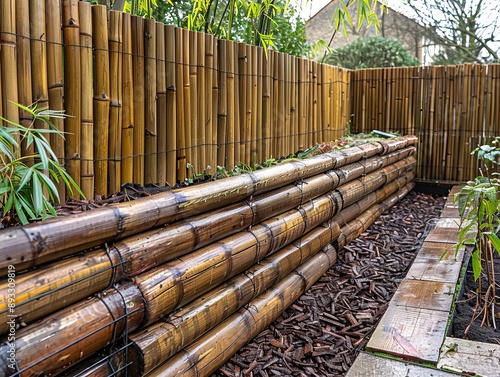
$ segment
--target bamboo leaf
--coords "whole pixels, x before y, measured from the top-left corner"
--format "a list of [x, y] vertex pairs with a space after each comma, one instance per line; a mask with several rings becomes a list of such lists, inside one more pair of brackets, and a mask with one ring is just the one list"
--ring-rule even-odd
[[488, 237], [497, 253], [500, 255], [500, 240], [496, 234], [492, 232], [485, 232], [484, 234]]
[[471, 259], [473, 271], [474, 278], [475, 282], [479, 278], [482, 271], [481, 259], [479, 251], [477, 249], [472, 253], [472, 257]]
[[34, 213], [38, 216], [42, 215], [44, 211], [43, 208], [43, 190], [40, 179], [38, 175], [42, 174], [37, 171], [35, 171], [33, 175], [32, 184], [32, 189], [33, 203]]

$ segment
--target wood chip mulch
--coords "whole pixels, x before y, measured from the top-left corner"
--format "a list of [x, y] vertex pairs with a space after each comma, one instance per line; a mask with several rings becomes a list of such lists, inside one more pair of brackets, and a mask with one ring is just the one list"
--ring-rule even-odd
[[336, 263], [315, 285], [290, 307], [267, 329], [262, 332], [215, 373], [214, 377], [290, 376], [319, 377], [344, 375], [368, 341], [370, 335], [386, 309], [398, 285], [405, 276], [428, 231], [432, 229], [435, 221], [439, 217], [446, 198], [411, 192], [402, 201], [381, 217], [364, 233], [341, 251]]

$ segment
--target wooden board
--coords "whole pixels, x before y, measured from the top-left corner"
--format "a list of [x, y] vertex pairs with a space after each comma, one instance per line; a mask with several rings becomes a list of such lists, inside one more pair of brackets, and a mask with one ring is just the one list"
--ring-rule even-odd
[[[423, 258], [419, 258], [417, 257], [408, 272], [406, 277], [407, 279], [428, 280], [438, 282], [456, 283], [458, 279], [462, 265], [461, 261], [448, 260], [439, 260]], [[453, 258], [453, 253], [448, 254]]]
[[436, 262], [442, 261], [445, 262], [455, 262], [455, 260], [459, 263], [462, 261], [463, 257], [464, 249], [460, 249], [455, 259], [455, 255], [455, 244], [451, 244], [435, 242], [430, 242], [426, 240], [422, 245], [420, 251], [419, 251], [415, 260], [422, 260], [426, 259], [435, 261]]
[[458, 236], [458, 229], [448, 228], [438, 228], [431, 231], [430, 231], [426, 238], [426, 241], [435, 242], [451, 243], [455, 244], [457, 242]]
[[386, 358], [374, 355], [369, 353], [361, 352], [358, 356], [346, 375], [346, 377], [399, 377], [403, 376], [412, 377], [452, 377], [457, 375], [454, 374], [438, 370], [401, 361]]
[[460, 219], [459, 217], [454, 218], [452, 217], [448, 217], [446, 218], [442, 218], [437, 221], [435, 227], [436, 229], [443, 228], [448, 228], [459, 229]]
[[446, 326], [449, 312], [413, 308], [393, 305], [390, 305], [385, 313], [367, 345], [366, 349], [370, 351], [387, 353], [396, 356], [419, 361], [437, 363], [439, 356], [439, 350], [445, 337]]
[[449, 369], [467, 373], [469, 375], [479, 375], [485, 377], [497, 377], [500, 373], [500, 345], [472, 341], [456, 338], [447, 337], [444, 342], [441, 351], [437, 367], [441, 369]]
[[450, 311], [453, 299], [453, 295], [455, 290], [455, 284], [439, 282], [418, 280], [405, 279], [401, 283], [391, 301], [390, 305], [394, 305], [412, 308], [435, 310], [444, 311], [448, 313]]

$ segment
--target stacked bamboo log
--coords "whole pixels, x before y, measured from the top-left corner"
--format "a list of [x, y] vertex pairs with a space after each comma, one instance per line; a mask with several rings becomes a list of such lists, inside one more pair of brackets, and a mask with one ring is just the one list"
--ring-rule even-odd
[[0, 375], [98, 375], [119, 375], [127, 369], [129, 375], [209, 375], [243, 345], [264, 328], [318, 279], [336, 261], [336, 253], [365, 229], [385, 210], [411, 189], [414, 175], [416, 138], [409, 136], [383, 142], [371, 143], [299, 161], [293, 161], [260, 171], [188, 188], [51, 221], [0, 231], [1, 263], [16, 266], [15, 317], [8, 309], [7, 278], [0, 282], [0, 334], [9, 333], [8, 321], [12, 319], [19, 325], [15, 340], [17, 372], [8, 368], [9, 342], [0, 347]]

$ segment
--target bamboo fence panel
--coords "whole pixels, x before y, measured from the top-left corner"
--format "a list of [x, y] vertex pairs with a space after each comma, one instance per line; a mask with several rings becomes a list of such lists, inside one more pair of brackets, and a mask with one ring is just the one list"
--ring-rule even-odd
[[197, 70], [197, 90], [195, 94], [197, 102], [197, 120], [196, 129], [197, 127], [196, 149], [198, 162], [198, 166], [196, 171], [200, 174], [206, 172], [207, 166], [207, 161], [206, 157], [207, 151], [207, 141], [206, 126], [207, 120], [206, 116], [207, 100], [206, 95], [207, 91], [206, 87], [207, 83], [207, 72], [205, 66], [205, 60], [206, 56], [205, 43], [206, 38], [204, 33], [194, 33], [193, 37], [196, 38]]
[[176, 133], [177, 131], [176, 100], [178, 88], [176, 84], [176, 68], [175, 64], [176, 54], [176, 34], [175, 27], [167, 25], [165, 28], [165, 42], [166, 78], [166, 110], [167, 114], [166, 125], [166, 183], [170, 185], [174, 185], [176, 181], [177, 169], [177, 158], [176, 149], [177, 137]]
[[120, 175], [122, 183], [134, 182], [134, 166], [133, 162], [134, 148], [134, 92], [132, 46], [132, 19], [130, 14], [123, 13], [122, 18], [122, 107], [121, 130], [121, 170]]
[[185, 90], [184, 87], [184, 76], [185, 65], [183, 49], [178, 46], [183, 46], [184, 50], [186, 47], [182, 29], [176, 27], [175, 32], [175, 43], [176, 47], [175, 52], [175, 62], [176, 70], [175, 74], [176, 84], [176, 126], [177, 176], [177, 181], [184, 182], [186, 175], [186, 124], [185, 117], [188, 115], [184, 113]]
[[[33, 103], [32, 89], [31, 70], [30, 32], [29, 23], [25, 21], [29, 18], [29, 0], [16, 1], [16, 7], [15, 12], [16, 16], [17, 48], [18, 99], [19, 103], [26, 106]], [[21, 109], [19, 110], [19, 123], [25, 127], [30, 127], [33, 120], [31, 114]], [[24, 156], [32, 156], [34, 151], [33, 145], [27, 149], [24, 142], [21, 151]]]
[[116, 11], [109, 11], [109, 32], [108, 36], [109, 42], [110, 94], [109, 124], [108, 137], [108, 187], [107, 192], [113, 193], [120, 190], [121, 176], [121, 158], [122, 154], [121, 147], [122, 143], [121, 139], [122, 133], [122, 41], [122, 12]]
[[95, 194], [100, 195], [107, 193], [108, 185], [108, 154], [110, 94], [109, 51], [108, 53], [108, 35], [106, 6], [92, 6], [92, 16], [94, 55], [94, 91], [93, 104], [94, 112], [93, 116], [94, 120], [94, 152]]
[[[61, 3], [47, 0], [46, 1], [45, 9], [46, 13], [46, 17], [47, 65], [48, 70], [47, 76], [49, 103], [49, 108], [56, 110], [64, 110], [63, 99], [63, 92], [64, 84], [63, 79], [64, 75], [63, 68], [63, 50], [62, 43], [63, 39], [60, 25]], [[58, 157], [61, 164], [64, 162], [65, 153], [64, 138], [56, 135], [50, 135], [50, 144], [54, 153]], [[61, 180], [56, 185], [61, 203], [66, 203], [66, 192], [63, 180]], [[59, 131], [64, 132], [64, 120], [61, 118], [52, 118], [52, 123]]]
[[237, 119], [235, 110], [237, 107], [235, 86], [237, 66], [237, 55], [236, 43], [228, 40], [224, 42], [226, 45], [226, 58], [227, 80], [227, 103], [225, 139], [226, 149], [226, 160], [223, 166], [233, 169], [237, 163], [235, 159], [237, 149], [235, 144], [236, 142], [235, 136], [237, 127], [236, 120]]
[[[245, 113], [246, 104], [241, 104], [238, 99], [239, 95], [243, 95], [240, 89], [241, 84], [246, 83], [246, 75], [242, 76], [239, 70], [240, 66], [239, 61], [240, 60], [239, 53], [239, 44], [235, 42], [233, 59], [234, 63], [234, 108], [232, 112], [234, 115], [234, 121], [235, 121], [233, 138], [234, 142], [234, 166], [241, 160], [240, 155], [244, 158], [245, 154], [246, 143], [244, 143]], [[245, 54], [244, 48], [242, 53]], [[246, 91], [244, 95], [246, 98]]]
[[81, 61], [80, 65], [82, 82], [81, 93], [81, 188], [82, 192], [86, 198], [93, 198], [95, 185], [94, 180], [94, 135], [93, 112], [93, 105], [92, 96], [93, 88], [92, 84], [93, 78], [92, 33], [92, 16], [90, 3], [79, 2], [80, 26]]
[[2, 116], [6, 119], [15, 123], [19, 123], [19, 114], [18, 107], [14, 104], [19, 102], [18, 93], [18, 86], [17, 81], [18, 77], [16, 57], [17, 44], [16, 31], [16, 9], [14, 0], [8, 0], [0, 2], [0, 61], [1, 73], [0, 82], [1, 84]]
[[293, 141], [293, 131], [291, 117], [291, 68], [290, 64], [291, 56], [283, 53], [284, 75], [283, 79], [284, 93], [284, 113], [285, 117], [284, 122], [284, 144], [283, 155], [286, 156], [296, 151]]
[[[81, 186], [81, 168], [80, 164], [81, 158], [81, 89], [82, 83], [80, 61], [81, 63], [80, 42], [80, 26], [78, 6], [78, 0], [63, 0], [63, 16], [62, 20], [64, 41], [64, 52], [65, 72], [64, 81], [65, 85], [64, 94], [64, 103], [67, 115], [69, 116], [65, 121], [66, 142], [65, 143], [65, 153], [67, 164], [67, 170], [74, 180], [77, 185]], [[78, 193], [74, 193], [71, 196], [78, 198]]]
[[157, 181], [159, 185], [164, 186], [167, 181], [167, 134], [168, 125], [167, 121], [168, 117], [167, 102], [167, 88], [166, 55], [165, 33], [166, 29], [164, 24], [158, 22], [156, 25], [156, 67], [157, 89], [156, 100], [157, 122]]
[[156, 106], [157, 84], [156, 75], [157, 71], [156, 66], [156, 21], [153, 19], [144, 19], [144, 49], [145, 53], [144, 76], [144, 84], [145, 128], [145, 155], [144, 178], [144, 183], [158, 183], [157, 174], [157, 142], [158, 138], [157, 131], [157, 110]]
[[268, 55], [264, 61], [262, 75], [263, 75], [262, 86], [262, 126], [261, 124], [262, 132], [262, 146], [263, 158], [260, 159], [263, 160], [271, 157], [271, 148], [272, 144], [271, 140], [272, 120], [272, 113], [271, 109], [272, 93], [273, 86], [272, 85], [271, 76], [272, 72], [271, 67], [271, 56]]
[[132, 17], [132, 54], [133, 76], [133, 88], [134, 122], [133, 141], [134, 139], [133, 150], [134, 155], [133, 162], [133, 182], [143, 185], [145, 181], [145, 173], [144, 169], [145, 157], [145, 134], [146, 132], [145, 119], [145, 50], [144, 19], [141, 17]]

